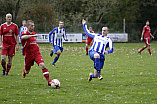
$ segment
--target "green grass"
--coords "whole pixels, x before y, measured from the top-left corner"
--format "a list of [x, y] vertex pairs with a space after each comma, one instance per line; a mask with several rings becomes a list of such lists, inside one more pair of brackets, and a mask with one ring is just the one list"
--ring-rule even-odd
[[39, 44], [40, 50], [44, 59], [46, 67], [47, 67], [50, 73], [50, 78], [51, 80], [56, 78], [60, 80], [61, 84], [61, 89], [53, 89], [47, 86], [47, 82], [42, 74], [42, 70], [35, 64], [31, 69], [30, 73], [25, 77], [27, 78], [22, 78], [21, 74], [24, 67], [24, 58], [21, 54], [21, 51], [16, 52], [16, 56], [13, 58], [13, 62], [12, 67], [10, 71], [9, 76], [4, 76], [0, 75], [0, 104], [4, 103], [9, 104], [85, 104], [98, 104], [96, 103], [105, 104], [110, 104], [115, 103], [119, 104], [124, 103], [139, 103], [156, 104], [157, 102], [157, 44], [153, 43], [151, 45], [151, 49], [153, 56], [149, 56], [148, 50], [144, 50], [140, 56], [137, 52], [145, 43], [114, 43], [114, 53], [107, 55], [104, 67], [102, 70], [102, 75], [104, 78], [101, 82], [97, 79], [93, 79], [89, 84], [87, 81], [88, 76], [90, 72], [93, 72], [93, 62], [89, 58], [89, 56], [85, 56], [85, 43], [68, 43], [64, 45], [64, 51], [61, 55], [60, 59], [56, 64], [56, 66], [52, 67], [51, 64], [54, 58], [49, 56], [50, 49], [52, 48], [50, 44]]

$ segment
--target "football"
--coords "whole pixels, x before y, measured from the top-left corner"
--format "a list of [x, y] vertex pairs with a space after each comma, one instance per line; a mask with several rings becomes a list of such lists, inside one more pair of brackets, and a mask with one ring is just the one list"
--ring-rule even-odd
[[51, 87], [53, 88], [57, 88], [55, 89], [60, 88], [60, 81], [57, 79], [53, 79], [52, 82]]

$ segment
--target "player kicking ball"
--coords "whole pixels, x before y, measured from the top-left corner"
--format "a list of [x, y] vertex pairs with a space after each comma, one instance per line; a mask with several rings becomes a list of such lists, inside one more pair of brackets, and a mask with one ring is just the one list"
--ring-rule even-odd
[[[109, 31], [108, 27], [103, 27], [102, 30], [102, 34], [98, 34], [98, 35], [94, 33], [90, 33], [88, 29], [87, 28], [86, 22], [83, 18], [82, 22], [84, 31], [85, 31], [86, 35], [87, 35], [92, 38], [93, 38], [93, 43], [89, 51], [89, 55], [90, 59], [94, 61], [94, 74], [90, 73], [89, 76], [88, 81], [89, 83], [92, 79], [93, 78], [99, 78], [97, 79], [101, 80], [104, 78], [101, 75], [101, 69], [103, 68], [105, 59], [104, 53], [106, 55], [110, 53], [113, 53], [113, 44], [112, 40], [108, 37], [107, 38], [107, 33], [108, 35]], [[108, 46], [109, 48], [109, 49], [107, 52], [106, 49]]]
[[31, 66], [35, 65], [34, 64], [34, 60], [42, 70], [43, 74], [47, 81], [49, 86], [51, 86], [51, 82], [52, 83], [49, 78], [49, 74], [48, 70], [45, 66], [44, 62], [43, 57], [42, 57], [40, 52], [39, 49], [36, 39], [37, 35], [38, 36], [34, 31], [34, 22], [32, 20], [28, 20], [27, 23], [27, 31], [23, 31], [21, 36], [21, 40], [23, 47], [23, 51], [25, 54], [25, 69], [24, 67], [22, 75], [24, 79], [26, 76], [26, 74], [28, 74], [31, 68]]

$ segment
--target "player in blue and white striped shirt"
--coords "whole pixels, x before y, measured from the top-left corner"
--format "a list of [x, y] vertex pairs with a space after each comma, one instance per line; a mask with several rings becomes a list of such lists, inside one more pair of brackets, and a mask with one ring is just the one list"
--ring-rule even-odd
[[[89, 83], [92, 79], [93, 78], [97, 78], [97, 76], [99, 80], [102, 80], [103, 78], [101, 75], [101, 69], [103, 68], [105, 59], [104, 53], [106, 55], [113, 52], [113, 44], [112, 40], [108, 37], [107, 38], [107, 33], [108, 35], [109, 31], [108, 27], [103, 27], [102, 30], [102, 34], [98, 34], [98, 35], [94, 33], [90, 33], [88, 29], [87, 28], [86, 22], [83, 18], [82, 22], [85, 33], [90, 37], [93, 38], [93, 43], [89, 51], [89, 53], [90, 59], [94, 61], [94, 74], [90, 73], [88, 80]], [[107, 52], [106, 49], [108, 46], [109, 48], [109, 49]]]
[[[22, 23], [22, 25], [19, 30], [19, 35], [21, 41], [21, 35], [24, 30], [26, 31], [27, 29], [26, 24], [26, 20], [23, 20]], [[22, 53], [23, 55], [23, 47], [21, 43], [22, 49], [21, 47]]]
[[20, 28], [19, 33], [20, 41], [21, 39], [21, 33], [25, 30], [27, 30], [26, 24], [26, 20], [23, 20], [22, 22], [22, 26]]
[[[54, 28], [49, 34], [49, 43], [52, 44], [53, 44], [53, 46], [54, 50], [51, 50], [50, 56], [52, 57], [53, 53], [58, 55], [54, 58], [54, 60], [52, 64], [53, 67], [57, 61], [58, 60], [60, 55], [63, 50], [63, 37], [65, 41], [68, 41], [66, 34], [66, 32], [64, 28], [63, 29], [64, 23], [63, 21], [59, 21], [59, 27]], [[52, 39], [51, 41], [51, 36], [53, 33]]]

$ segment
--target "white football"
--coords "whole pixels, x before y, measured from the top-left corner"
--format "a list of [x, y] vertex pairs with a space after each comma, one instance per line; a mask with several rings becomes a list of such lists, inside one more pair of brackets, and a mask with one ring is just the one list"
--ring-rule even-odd
[[51, 87], [54, 88], [60, 88], [60, 81], [57, 79], [53, 79], [52, 82]]

